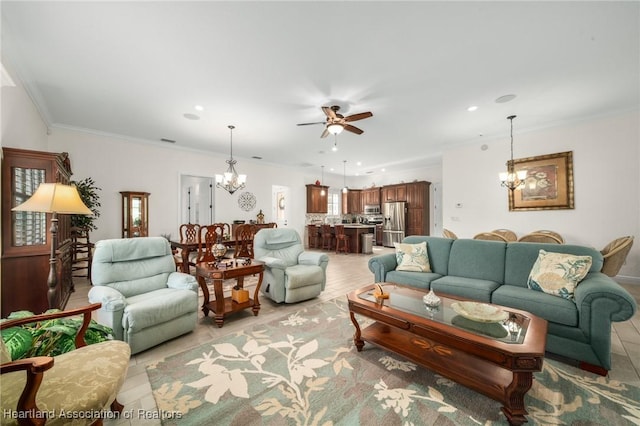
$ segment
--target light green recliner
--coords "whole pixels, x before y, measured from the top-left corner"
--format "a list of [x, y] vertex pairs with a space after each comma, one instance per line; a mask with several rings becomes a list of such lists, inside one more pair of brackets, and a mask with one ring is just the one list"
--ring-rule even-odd
[[191, 331], [195, 328], [197, 320], [198, 302], [198, 285], [194, 276], [175, 271], [175, 265], [169, 241], [162, 237], [142, 237], [138, 238], [102, 240], [96, 243], [92, 266], [92, 288], [88, 295], [91, 303], [102, 303], [102, 308], [97, 311], [97, 321], [112, 328], [116, 339], [126, 341], [134, 354]]
[[305, 251], [299, 235], [295, 230], [284, 228], [261, 229], [255, 236], [253, 246], [255, 259], [265, 262], [265, 269], [261, 292], [275, 302], [295, 303], [316, 297], [324, 290], [326, 283], [326, 270], [329, 259], [328, 255], [324, 253]]

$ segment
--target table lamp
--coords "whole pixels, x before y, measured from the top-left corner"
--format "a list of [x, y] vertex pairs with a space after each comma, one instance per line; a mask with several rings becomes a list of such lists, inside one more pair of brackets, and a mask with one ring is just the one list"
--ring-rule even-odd
[[75, 186], [66, 185], [58, 183], [41, 183], [36, 191], [28, 200], [12, 209], [12, 211], [24, 211], [50, 213], [52, 214], [50, 231], [51, 235], [51, 249], [49, 262], [50, 266], [47, 284], [48, 286], [48, 292], [47, 296], [50, 309], [58, 308], [55, 298], [55, 289], [57, 285], [57, 268], [56, 251], [58, 244], [57, 240], [58, 222], [57, 214], [70, 214], [91, 215], [94, 213], [83, 203]]

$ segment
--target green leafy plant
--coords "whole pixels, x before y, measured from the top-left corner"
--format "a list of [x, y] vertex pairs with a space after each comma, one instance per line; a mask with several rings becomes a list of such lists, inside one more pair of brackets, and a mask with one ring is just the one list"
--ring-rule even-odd
[[[27, 358], [37, 356], [56, 356], [71, 351], [75, 348], [75, 338], [82, 324], [82, 317], [67, 317], [56, 319], [46, 320], [23, 325], [2, 330], [2, 338], [11, 355], [12, 360]], [[92, 319], [85, 334], [85, 340], [88, 345], [112, 339], [113, 330], [109, 327], [100, 324]], [[29, 311], [15, 311], [2, 321], [24, 318], [35, 315]], [[49, 310], [45, 313], [59, 312], [59, 310]]]
[[81, 199], [88, 208], [93, 212], [93, 216], [77, 215], [71, 215], [71, 226], [83, 228], [88, 228], [91, 230], [96, 230], [97, 228], [93, 222], [100, 216], [99, 208], [101, 205], [97, 191], [102, 189], [98, 188], [92, 178], [89, 177], [79, 181], [71, 181], [71, 184], [76, 186]]

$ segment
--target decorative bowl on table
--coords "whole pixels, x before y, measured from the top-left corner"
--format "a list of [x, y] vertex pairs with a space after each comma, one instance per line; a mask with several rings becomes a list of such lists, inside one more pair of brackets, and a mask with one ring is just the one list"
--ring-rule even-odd
[[495, 306], [484, 303], [472, 302], [464, 301], [466, 302], [456, 302], [451, 304], [451, 306], [455, 312], [465, 318], [479, 322], [492, 323], [505, 321], [508, 317], [508, 313], [505, 311]]
[[423, 303], [429, 307], [436, 307], [440, 305], [441, 301], [441, 299], [434, 293], [432, 288], [428, 294], [423, 296]]

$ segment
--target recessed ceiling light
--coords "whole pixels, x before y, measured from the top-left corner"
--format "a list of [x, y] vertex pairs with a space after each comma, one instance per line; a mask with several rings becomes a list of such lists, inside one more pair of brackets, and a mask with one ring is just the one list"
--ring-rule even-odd
[[477, 110], [478, 108], [479, 107], [474, 105], [469, 107], [468, 106], [467, 111], [472, 112]]
[[182, 116], [184, 116], [184, 118], [191, 120], [198, 120], [201, 118], [198, 115], [190, 113], [186, 113]]
[[509, 95], [504, 95], [500, 97], [495, 100], [496, 103], [504, 103], [509, 102], [516, 98], [516, 95], [514, 94], [507, 94]]
[[381, 171], [384, 172], [387, 170], [384, 168], [382, 168]]
[[198, 111], [203, 111], [204, 109], [204, 107], [200, 105], [196, 105], [195, 104], [194, 109]]
[[357, 166], [361, 166], [362, 165], [361, 161], [359, 161], [355, 164], [357, 164]]

